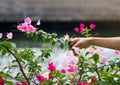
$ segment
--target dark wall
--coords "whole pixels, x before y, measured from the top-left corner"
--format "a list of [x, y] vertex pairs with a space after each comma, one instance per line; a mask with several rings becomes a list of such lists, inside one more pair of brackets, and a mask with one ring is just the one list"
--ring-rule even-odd
[[[97, 36], [101, 36], [105, 37], [106, 35], [106, 37], [115, 36], [120, 36], [120, 21], [68, 21], [70, 22], [66, 21], [61, 21], [63, 22], [57, 21], [59, 22], [53, 21], [41, 21], [41, 26], [40, 24], [39, 28], [47, 32], [53, 33], [54, 32], [58, 34], [58, 35], [62, 35], [67, 33], [71, 35], [75, 35], [76, 33], [73, 31], [74, 27], [79, 26], [79, 23], [82, 22], [86, 24], [88, 27], [90, 23], [95, 23], [96, 25], [96, 29], [92, 32], [95, 34], [97, 34]], [[19, 32], [14, 31], [18, 28], [15, 27], [18, 25], [18, 22], [0, 22], [0, 32], [6, 32], [13, 31], [15, 33], [19, 34]], [[80, 36], [79, 34], [76, 35]]]

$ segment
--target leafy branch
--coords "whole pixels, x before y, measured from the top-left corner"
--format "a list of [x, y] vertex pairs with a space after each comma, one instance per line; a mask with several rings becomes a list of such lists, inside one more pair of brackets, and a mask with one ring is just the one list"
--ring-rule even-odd
[[17, 62], [19, 66], [20, 70], [22, 73], [28, 84], [29, 85], [30, 85], [29, 79], [28, 79], [26, 75], [20, 62], [17, 56], [6, 46], [2, 44], [0, 44], [0, 45], [6, 49], [9, 53], [13, 55]]

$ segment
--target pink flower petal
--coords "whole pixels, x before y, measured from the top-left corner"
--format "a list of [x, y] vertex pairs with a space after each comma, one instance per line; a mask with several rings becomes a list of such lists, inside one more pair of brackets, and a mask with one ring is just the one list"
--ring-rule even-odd
[[64, 74], [66, 73], [66, 70], [65, 69], [61, 69], [61, 73]]
[[39, 19], [36, 24], [36, 25], [40, 25], [41, 24]]
[[28, 17], [24, 19], [24, 23], [31, 24], [31, 19], [32, 18]]
[[91, 46], [88, 51], [90, 54], [94, 54], [95, 52], [95, 51]]
[[39, 75], [38, 75], [36, 76], [40, 83], [41, 82], [42, 83], [46, 81], [48, 79], [43, 76]]
[[71, 50], [69, 50], [66, 55], [67, 56], [73, 57], [74, 55], [73, 51]]
[[115, 52], [115, 55], [119, 55], [120, 54], [120, 50], [115, 50], [114, 54]]
[[2, 33], [0, 33], [0, 38], [2, 38]]
[[8, 32], [10, 33], [7, 33], [6, 37], [8, 38], [6, 39], [12, 39], [13, 35], [12, 32]]
[[92, 30], [95, 29], [96, 25], [92, 23], [91, 25], [90, 23], [90, 27]]
[[84, 28], [86, 26], [82, 23], [80, 23], [80, 28]]
[[79, 32], [79, 28], [77, 27], [75, 27], [74, 30], [75, 32]]
[[108, 60], [108, 58], [106, 57], [101, 57], [100, 60], [102, 63], [106, 63]]
[[80, 28], [80, 31], [81, 33], [85, 31], [85, 29], [84, 28]]
[[49, 62], [48, 65], [48, 69], [53, 72], [54, 71], [56, 71], [56, 67], [55, 66], [53, 63], [54, 62]]
[[64, 41], [66, 40], [69, 40], [69, 35], [68, 34], [64, 35], [64, 39], [63, 37]]

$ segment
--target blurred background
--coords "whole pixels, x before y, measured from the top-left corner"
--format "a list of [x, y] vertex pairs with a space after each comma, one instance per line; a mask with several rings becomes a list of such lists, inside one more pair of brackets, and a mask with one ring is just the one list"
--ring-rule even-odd
[[89, 23], [94, 23], [97, 25], [95, 31], [96, 33], [97, 31], [98, 36], [108, 37], [113, 36], [120, 36], [120, 0], [0, 0], [0, 32], [7, 32], [16, 29], [15, 27], [18, 23], [23, 21], [24, 18], [29, 17], [35, 22], [36, 21], [40, 18], [41, 22], [40, 28], [48, 32], [54, 32], [59, 34], [72, 33], [76, 33], [74, 32], [73, 31], [74, 27], [79, 26], [79, 23], [83, 22], [84, 23], [87, 25], [91, 24]]

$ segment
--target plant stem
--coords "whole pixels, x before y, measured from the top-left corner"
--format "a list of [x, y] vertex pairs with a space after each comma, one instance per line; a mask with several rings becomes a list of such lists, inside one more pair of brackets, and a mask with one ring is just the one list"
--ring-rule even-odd
[[120, 70], [116, 70], [114, 74], [113, 73], [114, 77], [119, 71]]
[[96, 70], [95, 70], [98, 76], [99, 81], [101, 81], [101, 78], [99, 73], [98, 70], [98, 69], [96, 65]]
[[77, 85], [79, 85], [79, 83], [81, 80], [83, 72], [83, 62], [81, 65], [82, 69], [79, 71], [80, 75]]
[[3, 47], [9, 52], [13, 55], [17, 62], [19, 66], [20, 70], [25, 78], [28, 84], [29, 85], [30, 85], [29, 79], [28, 79], [26, 75], [20, 62], [17, 56], [7, 47], [1, 44], [0, 45]]

